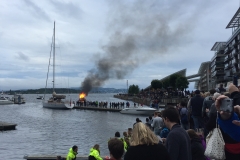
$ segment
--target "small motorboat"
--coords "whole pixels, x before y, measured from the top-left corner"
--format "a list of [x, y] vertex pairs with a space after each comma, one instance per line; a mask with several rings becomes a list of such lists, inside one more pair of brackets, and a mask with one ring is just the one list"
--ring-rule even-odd
[[8, 98], [9, 97], [2, 97], [4, 96], [0, 97], [0, 105], [12, 104], [15, 103]]
[[120, 113], [124, 114], [128, 114], [141, 115], [151, 115], [156, 111], [157, 111], [156, 109], [148, 107], [136, 107], [132, 108], [125, 108], [120, 111]]
[[40, 96], [35, 99], [39, 99], [42, 100], [43, 98], [43, 96]]

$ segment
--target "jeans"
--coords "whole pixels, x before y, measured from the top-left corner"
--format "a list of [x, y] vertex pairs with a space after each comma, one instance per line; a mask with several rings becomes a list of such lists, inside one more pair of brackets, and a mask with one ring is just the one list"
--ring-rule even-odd
[[194, 123], [194, 129], [203, 128], [204, 127], [203, 124], [203, 118], [200, 116], [196, 116], [192, 115], [192, 116]]
[[161, 136], [160, 135], [160, 129], [154, 129], [154, 131], [155, 135]]
[[182, 128], [186, 130], [190, 129], [189, 128], [189, 124], [188, 123], [186, 124], [181, 124]]

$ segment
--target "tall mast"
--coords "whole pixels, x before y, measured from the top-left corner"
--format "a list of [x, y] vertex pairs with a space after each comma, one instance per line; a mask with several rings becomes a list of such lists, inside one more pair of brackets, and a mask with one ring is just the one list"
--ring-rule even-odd
[[53, 93], [55, 90], [55, 20], [54, 22], [54, 31], [53, 44]]

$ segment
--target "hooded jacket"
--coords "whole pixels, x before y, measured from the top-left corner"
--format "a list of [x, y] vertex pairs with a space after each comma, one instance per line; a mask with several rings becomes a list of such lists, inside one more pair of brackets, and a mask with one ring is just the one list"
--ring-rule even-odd
[[102, 158], [100, 156], [99, 151], [93, 148], [91, 148], [90, 151], [89, 156], [93, 156], [96, 160], [102, 160]]
[[67, 158], [66, 160], [75, 160], [76, 158], [77, 153], [75, 151], [74, 152], [72, 148], [70, 148], [68, 153]]
[[205, 150], [202, 144], [202, 142], [200, 138], [194, 138], [192, 139], [191, 140], [191, 146], [192, 160], [205, 160], [205, 158], [204, 154]]

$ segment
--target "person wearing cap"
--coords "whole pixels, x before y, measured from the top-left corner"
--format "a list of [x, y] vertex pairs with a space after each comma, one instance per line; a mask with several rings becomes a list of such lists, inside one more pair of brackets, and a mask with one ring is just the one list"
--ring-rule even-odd
[[195, 91], [195, 96], [191, 98], [188, 104], [188, 109], [190, 113], [192, 116], [194, 123], [194, 129], [202, 128], [205, 126], [203, 126], [202, 109], [204, 98], [200, 96], [200, 91], [198, 90]]

